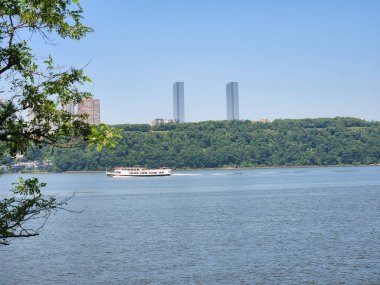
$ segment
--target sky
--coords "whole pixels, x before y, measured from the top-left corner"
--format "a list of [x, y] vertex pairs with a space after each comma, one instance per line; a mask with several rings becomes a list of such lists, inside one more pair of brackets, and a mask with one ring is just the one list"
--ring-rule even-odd
[[[380, 121], [380, 0], [260, 0], [112, 0], [104, 1], [80, 0], [85, 11], [84, 22], [96, 30], [81, 41], [59, 40], [52, 51], [58, 62], [79, 67], [86, 66], [85, 72], [92, 78], [93, 83], [84, 87], [84, 91], [91, 91], [101, 102], [101, 121], [110, 124], [133, 123], [149, 123], [155, 118], [173, 118], [172, 104], [173, 100], [172, 86], [175, 81], [183, 81], [185, 85], [185, 117], [188, 122], [226, 119], [226, 82], [239, 81], [240, 118], [249, 120], [285, 118], [309, 118], [347, 116]], [[44, 52], [44, 47], [40, 46], [37, 51]]]

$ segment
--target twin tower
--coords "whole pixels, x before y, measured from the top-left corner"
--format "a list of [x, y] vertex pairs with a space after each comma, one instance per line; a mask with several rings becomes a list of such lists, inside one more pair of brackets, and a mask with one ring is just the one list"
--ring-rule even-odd
[[[231, 82], [226, 85], [226, 92], [227, 114], [227, 120], [239, 120], [239, 97], [238, 82]], [[176, 122], [181, 123], [185, 122], [184, 101], [184, 82], [175, 82], [173, 85], [173, 115]]]

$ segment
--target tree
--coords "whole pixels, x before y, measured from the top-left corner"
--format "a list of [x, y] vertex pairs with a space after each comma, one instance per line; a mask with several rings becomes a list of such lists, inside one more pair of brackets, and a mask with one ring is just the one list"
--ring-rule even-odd
[[[12, 191], [14, 195], [13, 197], [3, 199], [0, 203], [0, 245], [8, 245], [11, 238], [29, 237], [38, 235], [50, 214], [60, 209], [63, 209], [68, 202], [69, 198], [59, 201], [54, 197], [46, 197], [41, 194], [40, 188], [45, 187], [46, 183], [39, 183], [37, 178], [24, 179], [20, 177], [18, 182], [14, 183], [14, 187]], [[37, 225], [33, 225], [33, 221], [43, 219], [43, 221]]]
[[[105, 145], [113, 145], [115, 141], [115, 133], [108, 126], [103, 125], [98, 128], [86, 124], [82, 122], [86, 115], [75, 115], [63, 110], [62, 106], [70, 103], [77, 104], [82, 100], [91, 96], [90, 93], [81, 91], [80, 86], [91, 80], [84, 74], [83, 70], [72, 67], [64, 69], [56, 65], [51, 55], [40, 56], [34, 55], [30, 39], [42, 40], [49, 44], [53, 42], [51, 38], [79, 40], [93, 30], [82, 23], [83, 10], [78, 0], [1, 0], [0, 5], [0, 95], [4, 95], [8, 99], [0, 101], [0, 146], [3, 155], [25, 154], [30, 147], [41, 147], [46, 144], [54, 146], [69, 147], [84, 145], [97, 145], [99, 149]], [[39, 188], [46, 186], [35, 178], [25, 180], [21, 179], [14, 186], [12, 197], [0, 201], [0, 244], [8, 244], [10, 238], [25, 237], [38, 235], [39, 226], [28, 229], [28, 223], [32, 220], [43, 218], [42, 225], [50, 213], [64, 206], [67, 201], [59, 201], [54, 197], [44, 197]], [[30, 115], [27, 119], [26, 113]]]

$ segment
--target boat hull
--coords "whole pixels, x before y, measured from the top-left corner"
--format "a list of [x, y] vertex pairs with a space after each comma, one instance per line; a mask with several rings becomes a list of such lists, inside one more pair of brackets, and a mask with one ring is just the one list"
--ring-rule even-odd
[[166, 176], [170, 176], [171, 174], [171, 169], [167, 168], [149, 169], [144, 168], [128, 167], [118, 167], [113, 170], [114, 171], [108, 172], [106, 172], [106, 175], [112, 177], [151, 177]]
[[106, 172], [107, 176], [114, 177], [152, 177], [165, 176], [169, 176], [172, 174], [127, 174], [111, 173], [107, 173]]

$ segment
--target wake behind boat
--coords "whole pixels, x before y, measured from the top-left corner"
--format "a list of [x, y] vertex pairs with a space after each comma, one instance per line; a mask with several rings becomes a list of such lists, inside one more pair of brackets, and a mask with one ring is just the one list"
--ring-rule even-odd
[[111, 172], [106, 172], [107, 176], [115, 177], [132, 176], [144, 177], [159, 176], [167, 176], [171, 175], [171, 169], [167, 168], [148, 169], [144, 168], [136, 167], [117, 167]]

